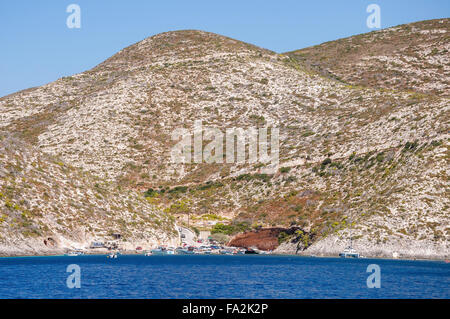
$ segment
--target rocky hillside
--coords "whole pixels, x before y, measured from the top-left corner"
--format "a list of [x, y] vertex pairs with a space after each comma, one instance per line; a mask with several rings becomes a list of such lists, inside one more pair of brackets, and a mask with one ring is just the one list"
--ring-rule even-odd
[[[126, 48], [93, 69], [46, 85], [0, 98], [0, 130], [11, 132], [43, 153], [60, 158], [64, 165], [109, 185], [120, 184], [123, 192], [142, 192], [151, 206], [183, 221], [189, 213], [193, 220], [215, 220], [228, 225], [227, 236], [247, 228], [298, 226], [302, 231], [279, 239], [286, 252], [301, 241], [304, 254], [313, 249], [322, 254], [333, 254], [344, 246], [351, 235], [367, 255], [389, 255], [395, 252], [408, 256], [446, 257], [449, 250], [448, 137], [448, 56], [443, 52], [449, 45], [448, 36], [439, 30], [448, 30], [448, 18], [393, 28], [337, 41], [352, 43], [350, 52], [358, 51], [369, 71], [379, 66], [361, 49], [371, 43], [382, 50], [372, 56], [401, 57], [428, 75], [428, 82], [417, 75], [414, 86], [410, 81], [411, 74], [405, 66], [397, 76], [406, 86], [369, 81], [363, 68], [340, 66], [342, 61], [360, 63], [357, 58], [344, 55], [346, 45], [337, 44], [331, 47], [311, 48], [286, 54], [279, 54], [215, 34], [199, 31], [181, 31], [158, 34]], [[193, 129], [195, 120], [202, 120], [204, 127], [213, 127], [225, 132], [225, 128], [278, 127], [280, 134], [280, 167], [269, 171], [264, 163], [224, 164], [175, 164], [170, 161], [170, 151], [174, 144], [170, 136], [176, 128]], [[405, 29], [410, 37], [427, 37], [426, 45], [437, 47], [438, 53], [418, 59], [419, 53], [403, 48]], [[316, 49], [331, 58], [315, 63]], [[397, 40], [399, 45], [389, 48], [376, 43], [384, 39], [390, 43]], [[395, 80], [389, 68], [384, 68], [380, 74], [388, 79]], [[117, 193], [105, 189], [104, 194], [113, 200]], [[127, 218], [123, 220], [128, 227], [132, 220]]]
[[62, 253], [72, 248], [83, 248], [90, 245], [92, 240], [112, 241], [111, 234], [118, 233], [123, 236], [123, 246], [133, 249], [138, 245], [152, 246], [159, 243], [176, 242], [179, 236], [174, 228], [174, 221], [152, 205], [142, 196], [111, 183], [105, 182], [50, 156], [41, 153], [17, 138], [6, 134], [0, 134], [0, 255], [10, 255]]
[[304, 65], [325, 75], [346, 83], [387, 89], [408, 90], [445, 96], [449, 97], [450, 75], [450, 19], [446, 18], [407, 24], [324, 43], [320, 45], [286, 53]]

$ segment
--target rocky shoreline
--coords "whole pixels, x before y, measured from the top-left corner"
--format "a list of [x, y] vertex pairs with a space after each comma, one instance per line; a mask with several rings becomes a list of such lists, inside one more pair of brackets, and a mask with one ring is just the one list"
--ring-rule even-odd
[[[286, 228], [272, 227], [242, 233], [235, 236], [227, 245], [269, 251], [275, 254], [326, 257], [336, 257], [350, 244], [348, 239], [336, 234], [319, 239], [315, 238], [313, 234], [307, 232], [297, 227]], [[374, 242], [365, 237], [353, 241], [352, 247], [362, 256], [368, 258], [404, 259], [411, 260], [423, 259], [430, 260], [446, 260], [450, 259], [450, 245], [446, 242], [435, 242], [428, 240], [417, 241], [406, 238], [393, 237], [387, 242]]]
[[[420, 259], [433, 260], [446, 260], [450, 259], [450, 248], [448, 243], [437, 244], [432, 242], [417, 242], [409, 240], [393, 240], [388, 243], [373, 243], [366, 239], [354, 241], [352, 246], [363, 256], [367, 258], [401, 259], [414, 260]], [[338, 256], [340, 252], [348, 246], [348, 241], [335, 236], [330, 236], [316, 242], [306, 249], [296, 253], [302, 255], [311, 255], [325, 257]], [[273, 252], [285, 254], [295, 254], [297, 249], [297, 244], [288, 242], [282, 244]]]
[[[238, 234], [231, 239], [227, 246], [237, 247], [265, 251], [277, 255], [290, 255], [324, 257], [338, 257], [340, 252], [344, 250], [349, 244], [349, 240], [337, 235], [332, 235], [317, 240], [312, 235], [297, 227], [285, 228], [273, 227], [259, 229]], [[450, 260], [450, 246], [448, 242], [416, 241], [405, 238], [391, 238], [388, 242], [376, 243], [366, 237], [354, 240], [352, 246], [362, 256], [368, 258], [398, 259], [415, 260], [419, 259], [430, 260]], [[86, 255], [106, 255], [111, 251], [106, 248], [89, 248], [91, 241], [95, 238], [85, 238], [81, 241], [75, 241], [59, 236], [54, 236], [54, 241], [50, 242], [40, 239], [17, 240], [0, 243], [0, 257], [50, 256], [59, 256], [78, 249], [84, 250]], [[119, 249], [125, 255], [139, 254], [143, 250], [148, 250], [163, 245], [176, 247], [178, 243], [178, 238], [167, 238], [163, 240], [154, 239], [126, 241], [121, 242]], [[305, 245], [302, 238], [297, 236], [298, 232], [313, 239]], [[288, 236], [280, 241], [281, 235]], [[142, 250], [137, 251], [136, 247], [141, 247]]]
[[[74, 239], [67, 238], [58, 234], [53, 234], [52, 237], [32, 238], [0, 242], [0, 257], [40, 256], [50, 256], [63, 255], [74, 250], [82, 250], [87, 254], [108, 254], [110, 250], [106, 247], [98, 248], [89, 248], [93, 241], [97, 241], [108, 242], [109, 238], [86, 236], [82, 238]], [[176, 246], [178, 242], [178, 237], [157, 237], [143, 239], [131, 238], [126, 241], [121, 241], [118, 248], [128, 254], [135, 252], [137, 247], [141, 247], [143, 250], [153, 248], [161, 245]]]

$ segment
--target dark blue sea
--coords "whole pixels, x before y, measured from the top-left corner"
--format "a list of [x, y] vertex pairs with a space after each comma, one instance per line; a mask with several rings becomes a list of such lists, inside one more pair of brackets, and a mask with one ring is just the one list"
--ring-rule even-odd
[[[450, 298], [450, 264], [437, 261], [419, 261], [363, 259], [315, 258], [314, 257], [245, 255], [239, 256], [204, 255], [144, 256], [122, 255], [117, 259], [109, 259], [104, 256], [80, 256], [0, 258], [0, 298], [446, 298]], [[380, 272], [380, 288], [367, 288], [367, 278], [372, 274], [367, 272], [367, 267], [371, 264], [378, 264]], [[76, 271], [67, 272], [68, 265], [79, 265], [79, 277]], [[68, 288], [67, 278], [72, 275], [70, 283], [79, 283], [80, 288]]]

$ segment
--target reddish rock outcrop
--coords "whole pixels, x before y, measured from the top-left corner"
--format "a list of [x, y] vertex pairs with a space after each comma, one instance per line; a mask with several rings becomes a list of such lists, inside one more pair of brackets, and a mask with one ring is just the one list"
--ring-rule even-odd
[[278, 238], [280, 233], [284, 232], [287, 234], [293, 234], [298, 228], [284, 228], [279, 227], [275, 228], [268, 228], [247, 232], [236, 235], [228, 244], [230, 246], [247, 248], [254, 247], [261, 250], [274, 250], [279, 245]]

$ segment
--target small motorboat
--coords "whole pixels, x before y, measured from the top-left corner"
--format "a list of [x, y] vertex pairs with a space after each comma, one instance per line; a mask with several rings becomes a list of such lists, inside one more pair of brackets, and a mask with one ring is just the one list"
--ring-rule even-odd
[[160, 247], [151, 250], [151, 255], [167, 255], [168, 253], [168, 249], [164, 247], [160, 246]]
[[208, 255], [212, 253], [212, 251], [210, 247], [209, 246], [205, 246], [203, 245], [198, 248], [198, 253], [204, 255]]
[[107, 258], [114, 259], [118, 258], [118, 253], [116, 252], [111, 252], [107, 257]]
[[349, 246], [342, 251], [339, 255], [342, 258], [360, 258], [360, 254], [352, 247], [352, 241], [351, 241]]
[[80, 250], [71, 250], [73, 251], [68, 251], [70, 252], [66, 253], [66, 256], [79, 256], [84, 254], [84, 252]]
[[78, 256], [81, 255], [77, 252], [69, 252], [65, 255], [68, 256]]
[[191, 247], [186, 248], [182, 248], [180, 247], [175, 250], [175, 253], [180, 255], [184, 255], [193, 254], [195, 253], [195, 248], [191, 246]]

